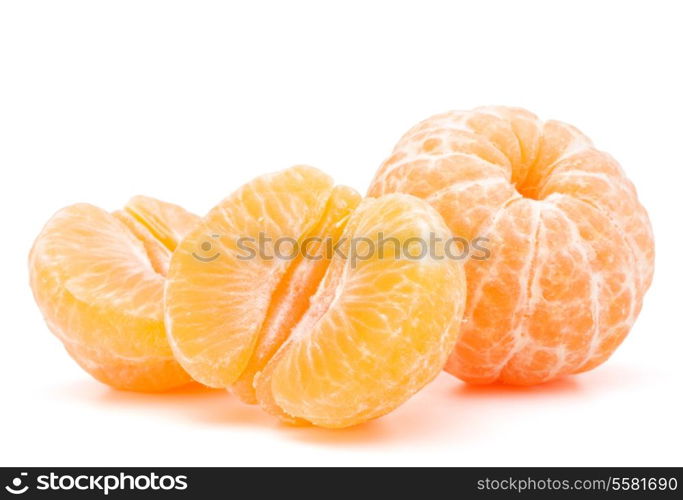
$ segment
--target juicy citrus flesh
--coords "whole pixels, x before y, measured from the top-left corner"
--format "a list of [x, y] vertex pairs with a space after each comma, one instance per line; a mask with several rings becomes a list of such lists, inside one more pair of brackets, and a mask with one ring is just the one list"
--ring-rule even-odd
[[[437, 375], [451, 352], [458, 334], [465, 298], [465, 278], [460, 262], [444, 258], [442, 252], [437, 252], [442, 260], [429, 257], [414, 259], [404, 255], [376, 255], [353, 265], [348, 259], [334, 258], [306, 313], [257, 382], [257, 391], [271, 394], [264, 398], [265, 406], [272, 401], [285, 413], [325, 427], [342, 427], [359, 423], [388, 413], [422, 388]], [[381, 234], [385, 239], [393, 238], [402, 243], [417, 238], [426, 242], [431, 232], [444, 241], [450, 234], [442, 219], [430, 207], [414, 197], [390, 195], [376, 200], [364, 199], [352, 216], [345, 231], [346, 240], [364, 238], [378, 246]]]
[[310, 233], [305, 256], [301, 253], [290, 263], [284, 275], [273, 292], [265, 319], [261, 327], [255, 348], [247, 366], [231, 390], [247, 403], [257, 403], [253, 380], [256, 374], [263, 370], [268, 362], [286, 339], [290, 331], [300, 320], [309, 306], [309, 298], [314, 294], [328, 267], [331, 259], [326, 254], [327, 246], [322, 239], [327, 238], [333, 245], [339, 241], [349, 216], [359, 203], [359, 195], [353, 190], [344, 186], [336, 186], [332, 190], [321, 218]]
[[174, 247], [187, 230], [199, 219], [180, 207], [147, 197], [136, 196], [123, 209], [112, 214], [90, 204], [76, 204], [60, 210], [50, 219], [37, 238], [29, 256], [30, 283], [36, 300], [50, 329], [63, 343], [67, 350], [80, 366], [101, 382], [120, 389], [142, 391], [161, 391], [188, 383], [191, 379], [174, 359], [166, 337], [163, 321], [163, 288], [164, 276]]
[[653, 237], [647, 213], [639, 202], [634, 187], [613, 157], [596, 149], [588, 138], [574, 127], [558, 121], [541, 122], [534, 114], [520, 108], [485, 107], [467, 111], [455, 111], [436, 115], [416, 125], [401, 138], [390, 157], [382, 164], [369, 189], [370, 197], [402, 192], [423, 198], [439, 211], [454, 234], [472, 240], [478, 237], [487, 238], [488, 258], [468, 260], [465, 266], [468, 290], [462, 332], [446, 369], [463, 380], [474, 383], [536, 384], [568, 374], [589, 370], [605, 361], [617, 348], [631, 328], [641, 308], [643, 297], [651, 282], [654, 265]]
[[[417, 198], [400, 194], [362, 201], [352, 189], [334, 185], [330, 178], [316, 169], [301, 166], [255, 179], [218, 204], [184, 239], [172, 257], [165, 289], [166, 326], [176, 358], [196, 380], [214, 387], [227, 387], [245, 401], [259, 403], [264, 409], [289, 422], [306, 422], [326, 427], [346, 427], [377, 417], [394, 409], [438, 374], [454, 346], [464, 305], [465, 281], [461, 263], [449, 259], [406, 259], [388, 252], [362, 259], [349, 259], [352, 238], [362, 237], [376, 243], [380, 235], [403, 242], [409, 238], [428, 238], [431, 231], [446, 239], [451, 234], [436, 211]], [[304, 242], [312, 243], [294, 258], [271, 258], [258, 254], [245, 259], [244, 240], [257, 240], [260, 233], [273, 239], [290, 238], [303, 248]], [[338, 245], [341, 253], [327, 251], [327, 244]]]

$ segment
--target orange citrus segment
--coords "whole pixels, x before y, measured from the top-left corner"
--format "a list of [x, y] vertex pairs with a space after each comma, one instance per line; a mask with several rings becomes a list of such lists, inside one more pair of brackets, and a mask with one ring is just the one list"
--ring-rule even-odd
[[[209, 212], [181, 243], [172, 260], [166, 285], [166, 323], [175, 355], [183, 367], [197, 380], [209, 386], [225, 388], [235, 383], [246, 367], [257, 344], [272, 298], [292, 261], [273, 257], [273, 238], [284, 236], [297, 239], [311, 231], [322, 217], [333, 189], [332, 180], [320, 171], [309, 167], [295, 167], [280, 173], [259, 177], [234, 193]], [[260, 238], [264, 252], [270, 252], [271, 259], [258, 258]], [[282, 244], [281, 252], [287, 251]]]
[[[383, 415], [398, 406], [436, 376], [454, 345], [464, 304], [464, 275], [459, 262], [447, 258], [437, 250], [441, 259], [428, 257], [416, 258], [393, 254], [394, 245], [388, 245], [383, 256], [376, 252], [370, 258], [356, 261], [339, 258], [334, 260], [305, 315], [295, 329], [268, 376], [258, 378], [258, 384], [269, 385], [274, 402], [288, 415], [326, 427], [346, 427]], [[403, 248], [411, 240], [427, 242], [432, 234], [443, 241], [449, 237], [449, 231], [436, 212], [415, 197], [394, 195], [363, 201], [349, 223], [344, 235], [357, 241], [364, 237], [378, 249], [380, 238], [397, 240]]]
[[162, 275], [166, 275], [170, 261], [171, 251], [160, 241], [140, 222], [135, 217], [125, 210], [119, 210], [112, 213], [113, 216], [120, 220], [143, 245], [151, 265], [155, 272]]
[[155, 239], [164, 245], [172, 253], [180, 241], [197, 223], [197, 216], [188, 212], [178, 205], [168, 203], [144, 196], [134, 196], [127, 204], [124, 209], [148, 229]]
[[[120, 212], [114, 215], [89, 204], [76, 204], [61, 210], [48, 222], [36, 240], [29, 257], [31, 285], [37, 302], [51, 330], [57, 335], [80, 365], [98, 379], [115, 387], [134, 390], [162, 390], [189, 382], [189, 377], [173, 359], [164, 331], [162, 300], [164, 276], [162, 272], [170, 257], [170, 252], [164, 253], [145, 228], [130, 221]], [[149, 200], [161, 207], [172, 207], [156, 200]], [[186, 220], [195, 217], [185, 213]]]
[[261, 328], [255, 350], [246, 368], [232, 387], [232, 391], [244, 401], [252, 404], [257, 402], [253, 381], [255, 375], [262, 370], [284, 341], [306, 310], [310, 307], [309, 299], [314, 293], [318, 284], [322, 280], [331, 259], [327, 253], [329, 246], [337, 243], [349, 217], [360, 201], [360, 196], [352, 189], [345, 186], [336, 186], [332, 191], [322, 218], [311, 232], [302, 239], [302, 250], [291, 263], [272, 296], [266, 318]]
[[[438, 374], [454, 344], [464, 304], [464, 273], [460, 262], [440, 256], [411, 259], [391, 254], [394, 247], [356, 259], [350, 256], [356, 237], [375, 245], [380, 237], [403, 244], [411, 239], [429, 243], [432, 234], [442, 243], [451, 235], [439, 214], [420, 199], [402, 194], [360, 203], [360, 196], [349, 188], [333, 186], [330, 178], [311, 167], [296, 167], [252, 180], [212, 210], [180, 244], [172, 258], [165, 290], [166, 325], [176, 357], [194, 378], [213, 387], [228, 387], [246, 402], [258, 402], [263, 408], [289, 422], [308, 422], [327, 427], [343, 427], [374, 418], [392, 410]], [[283, 253], [282, 241], [297, 249], [292, 258]], [[269, 239], [261, 245], [255, 244], [261, 235]]]

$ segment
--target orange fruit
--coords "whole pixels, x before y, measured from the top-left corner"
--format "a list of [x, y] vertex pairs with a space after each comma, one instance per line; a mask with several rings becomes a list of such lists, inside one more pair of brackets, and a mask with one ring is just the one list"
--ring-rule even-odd
[[192, 380], [174, 359], [166, 338], [163, 322], [163, 284], [171, 254], [180, 239], [199, 219], [180, 207], [150, 198], [139, 196], [131, 199], [124, 209], [112, 214], [90, 204], [76, 204], [58, 211], [48, 222], [35, 241], [29, 257], [30, 281], [34, 296], [50, 329], [63, 343], [66, 349], [79, 365], [99, 381], [120, 389], [144, 391], [160, 391], [187, 383]]
[[455, 111], [433, 116], [413, 127], [401, 138], [390, 157], [381, 166], [368, 192], [373, 197], [401, 191], [422, 198], [439, 211], [454, 234], [486, 245], [491, 256], [467, 259], [468, 296], [462, 331], [446, 370], [466, 381], [476, 383], [536, 384], [567, 374], [586, 371], [604, 362], [625, 338], [640, 311], [644, 294], [651, 282], [654, 264], [653, 236], [646, 211], [639, 202], [634, 187], [613, 157], [595, 148], [589, 139], [574, 127], [557, 121], [543, 122], [527, 110], [504, 107], [485, 107], [467, 111]]
[[[440, 215], [418, 198], [400, 194], [362, 201], [353, 189], [334, 185], [328, 176], [313, 168], [300, 166], [252, 180], [211, 210], [180, 244], [172, 257], [165, 289], [166, 326], [176, 358], [195, 379], [209, 386], [229, 388], [246, 402], [258, 402], [263, 408], [289, 422], [306, 422], [325, 427], [346, 427], [389, 413], [438, 374], [453, 348], [464, 303], [464, 273], [460, 262], [401, 252], [393, 242], [380, 253], [376, 246], [383, 238], [410, 248], [411, 239], [428, 239], [431, 232], [445, 239], [451, 236]], [[289, 243], [290, 251], [283, 251], [282, 242]]]

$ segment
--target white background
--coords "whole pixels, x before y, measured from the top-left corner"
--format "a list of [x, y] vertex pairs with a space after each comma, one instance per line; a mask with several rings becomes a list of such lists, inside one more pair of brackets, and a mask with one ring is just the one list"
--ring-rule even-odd
[[[2, 218], [0, 348], [0, 465], [683, 465], [681, 249], [683, 157], [682, 12], [676, 2], [369, 2], [217, 2], [133, 1], [4, 1], [0, 6], [0, 214]], [[469, 387], [445, 374], [393, 414], [372, 423], [344, 431], [284, 427], [254, 407], [244, 406], [223, 391], [189, 390], [154, 396], [115, 392], [93, 380], [76, 366], [46, 327], [27, 287], [27, 252], [43, 224], [60, 207], [83, 200], [113, 211], [138, 192], [176, 202], [200, 214], [253, 176], [299, 163], [312, 164], [364, 192], [376, 168], [406, 128], [433, 113], [488, 104], [516, 105], [578, 126], [622, 163], [651, 215], [657, 242], [656, 276], [640, 317], [627, 340], [608, 363], [589, 373], [533, 388]]]

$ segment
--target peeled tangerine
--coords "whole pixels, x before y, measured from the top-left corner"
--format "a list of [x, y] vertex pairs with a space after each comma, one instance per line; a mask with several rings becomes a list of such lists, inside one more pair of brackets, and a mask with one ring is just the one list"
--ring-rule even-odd
[[110, 213], [89, 204], [76, 204], [60, 210], [48, 222], [36, 240], [29, 256], [30, 280], [34, 295], [50, 329], [63, 343], [70, 355], [88, 372], [100, 381], [120, 389], [146, 391], [160, 391], [188, 383], [191, 379], [174, 359], [166, 337], [163, 321], [163, 284], [172, 252], [180, 239], [199, 219], [178, 206], [140, 196], [132, 199], [123, 210]]
[[640, 311], [643, 297], [652, 280], [654, 255], [653, 238], [647, 213], [638, 201], [634, 187], [612, 157], [594, 147], [589, 139], [574, 127], [557, 121], [541, 122], [534, 114], [519, 108], [485, 107], [467, 111], [455, 111], [434, 116], [413, 127], [401, 138], [390, 157], [383, 163], [368, 192], [372, 197], [397, 192], [408, 193], [428, 201], [441, 214], [454, 234], [472, 240], [478, 237], [488, 238], [489, 259], [469, 259], [465, 267], [468, 285], [468, 297], [461, 335], [445, 369], [464, 380], [475, 383], [537, 384], [567, 374], [589, 370], [604, 362], [624, 339]]
[[[464, 274], [459, 262], [425, 256], [421, 259], [411, 247], [418, 238], [427, 242], [431, 232], [443, 240], [451, 235], [440, 215], [426, 203], [414, 197], [398, 194], [363, 201], [350, 187], [334, 186], [330, 177], [311, 167], [295, 167], [255, 179], [218, 204], [183, 240], [172, 257], [165, 292], [166, 325], [173, 350], [181, 365], [197, 380], [212, 387], [230, 388], [243, 401], [259, 404], [269, 412], [289, 422], [307, 422], [326, 427], [344, 427], [377, 417], [394, 409], [437, 375], [454, 346], [464, 304], [465, 289]], [[390, 243], [380, 253], [376, 245], [380, 238], [394, 238], [409, 248], [406, 254]]]

